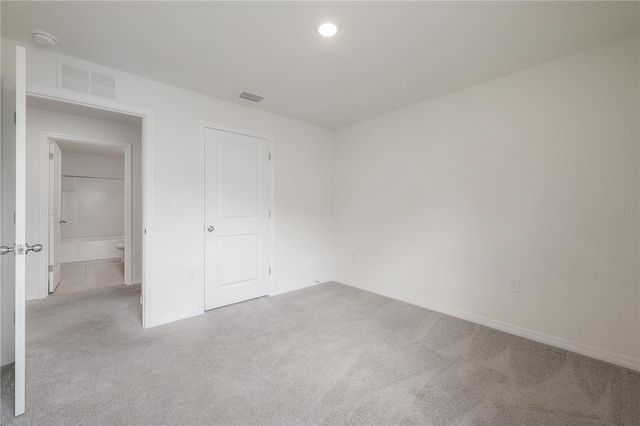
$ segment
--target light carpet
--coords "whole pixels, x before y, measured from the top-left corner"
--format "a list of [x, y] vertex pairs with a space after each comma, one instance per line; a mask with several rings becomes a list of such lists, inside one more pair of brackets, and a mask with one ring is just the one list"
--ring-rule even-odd
[[122, 424], [311, 424], [536, 425], [640, 425], [640, 374], [619, 367], [340, 284], [329, 283], [274, 297], [262, 298], [210, 311], [202, 316], [146, 330], [140, 327], [140, 286], [117, 287], [56, 296], [27, 304], [27, 413], [2, 424], [83, 425]]

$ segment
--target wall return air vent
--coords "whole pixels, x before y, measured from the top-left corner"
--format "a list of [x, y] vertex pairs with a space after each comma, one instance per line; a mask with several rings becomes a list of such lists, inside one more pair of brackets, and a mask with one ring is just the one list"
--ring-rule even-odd
[[249, 100], [255, 102], [259, 102], [265, 98], [262, 96], [247, 92], [243, 92], [238, 96], [241, 98]]
[[72, 90], [111, 99], [115, 99], [115, 76], [110, 75], [72, 65], [61, 63], [59, 67], [59, 76], [58, 80], [60, 88]]

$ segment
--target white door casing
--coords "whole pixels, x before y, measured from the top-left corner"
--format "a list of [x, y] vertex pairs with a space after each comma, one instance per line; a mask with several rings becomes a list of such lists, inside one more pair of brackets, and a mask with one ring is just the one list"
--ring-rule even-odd
[[270, 217], [271, 174], [270, 169], [270, 141], [263, 138], [205, 127], [204, 132], [204, 232], [204, 309], [211, 309], [269, 294], [269, 288], [271, 236]]
[[50, 157], [49, 166], [50, 177], [49, 182], [50, 186], [49, 197], [49, 275], [49, 292], [53, 293], [61, 280], [60, 265], [61, 233], [62, 217], [61, 192], [61, 150], [55, 142], [50, 142]]

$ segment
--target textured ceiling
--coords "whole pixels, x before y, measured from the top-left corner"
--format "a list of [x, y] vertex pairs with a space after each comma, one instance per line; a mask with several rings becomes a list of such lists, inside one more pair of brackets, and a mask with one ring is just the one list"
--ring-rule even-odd
[[[32, 45], [31, 30], [40, 29], [54, 33], [59, 39], [54, 51], [205, 94], [334, 129], [613, 41], [638, 34], [638, 2], [115, 2], [2, 2], [2, 36]], [[342, 26], [339, 34], [331, 39], [322, 38], [313, 30], [317, 20], [332, 16]], [[243, 90], [266, 97], [259, 105], [239, 98]]]

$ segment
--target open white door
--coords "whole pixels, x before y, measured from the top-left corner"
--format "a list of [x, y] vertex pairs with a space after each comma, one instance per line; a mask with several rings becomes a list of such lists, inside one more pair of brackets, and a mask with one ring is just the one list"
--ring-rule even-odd
[[[40, 252], [42, 245], [29, 246], [26, 241], [26, 50], [22, 47], [16, 47], [16, 62], [15, 93], [10, 84], [4, 84], [3, 89], [7, 89], [3, 98], [7, 101], [3, 106], [3, 120], [2, 157], [3, 174], [2, 219], [2, 241], [3, 245], [0, 249], [3, 261], [3, 279], [2, 286], [4, 295], [6, 290], [14, 289], [15, 313], [14, 335], [15, 373], [15, 416], [25, 413], [25, 261], [25, 256], [31, 251]], [[3, 332], [6, 317], [3, 312]]]
[[2, 298], [2, 366], [15, 362], [15, 326], [14, 322], [15, 302], [15, 258], [9, 248], [13, 248], [15, 240], [15, 229], [13, 217], [15, 209], [15, 182], [16, 164], [15, 141], [16, 129], [14, 123], [15, 99], [15, 81], [4, 78], [3, 82], [2, 150], [2, 233], [0, 241], [2, 255], [0, 259], [2, 274], [1, 288]]
[[61, 150], [55, 142], [50, 142], [50, 162], [49, 171], [50, 175], [49, 206], [49, 292], [53, 293], [61, 280], [60, 262], [61, 234], [61, 226], [63, 222], [61, 214]]

